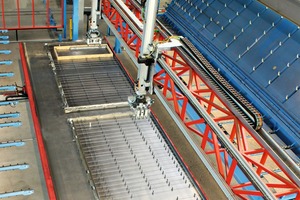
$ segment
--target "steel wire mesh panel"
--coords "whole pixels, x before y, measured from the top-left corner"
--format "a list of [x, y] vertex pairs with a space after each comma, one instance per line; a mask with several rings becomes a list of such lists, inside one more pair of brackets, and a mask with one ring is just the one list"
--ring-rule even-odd
[[133, 91], [129, 82], [121, 70], [118, 62], [113, 58], [102, 58], [96, 61], [74, 62], [55, 62], [55, 70], [58, 82], [61, 87], [61, 92], [65, 100], [66, 108], [97, 105], [105, 105], [123, 102], [127, 105], [127, 97], [133, 94]]
[[59, 28], [63, 28], [63, 0], [0, 0], [0, 29], [18, 30], [21, 29], [36, 29]]
[[196, 199], [200, 199], [194, 187], [192, 186], [190, 181], [159, 132], [152, 120], [148, 119], [140, 120], [135, 120], [131, 115], [123, 116], [114, 115], [107, 118], [90, 118], [86, 119], [82, 118], [73, 119], [71, 123], [73, 127], [74, 134], [86, 165], [97, 194], [99, 198], [104, 199]]

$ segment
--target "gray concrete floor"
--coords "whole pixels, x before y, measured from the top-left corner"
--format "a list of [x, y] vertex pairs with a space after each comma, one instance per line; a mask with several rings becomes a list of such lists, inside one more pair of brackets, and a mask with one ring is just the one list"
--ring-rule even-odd
[[300, 5], [300, 1], [298, 0], [287, 0], [283, 1], [279, 0], [258, 0], [262, 3], [271, 8], [283, 16], [287, 18], [300, 26], [300, 17], [299, 13]]
[[30, 68], [32, 79], [32, 83], [35, 94], [40, 121], [44, 140], [50, 164], [50, 166], [58, 199], [67, 200], [71, 200], [94, 199], [92, 191], [87, 181], [86, 175], [78, 153], [76, 145], [73, 141], [72, 135], [69, 127], [67, 121], [68, 116], [64, 114], [61, 100], [51, 67], [49, 65], [49, 60], [45, 53], [42, 43], [31, 43], [26, 45], [30, 63]]

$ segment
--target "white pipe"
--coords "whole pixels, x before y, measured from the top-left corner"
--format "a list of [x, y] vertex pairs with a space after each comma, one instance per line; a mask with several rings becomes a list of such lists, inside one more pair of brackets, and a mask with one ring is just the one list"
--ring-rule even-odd
[[91, 0], [92, 5], [91, 8], [91, 18], [90, 25], [90, 29], [94, 29], [93, 30], [98, 28], [97, 23], [97, 14], [98, 0]]
[[157, 13], [158, 4], [158, 0], [148, 0], [146, 4], [146, 8], [144, 26], [143, 36], [142, 40], [141, 55], [149, 54], [150, 52], [148, 48], [151, 43], [152, 45], [153, 40], [155, 24]]

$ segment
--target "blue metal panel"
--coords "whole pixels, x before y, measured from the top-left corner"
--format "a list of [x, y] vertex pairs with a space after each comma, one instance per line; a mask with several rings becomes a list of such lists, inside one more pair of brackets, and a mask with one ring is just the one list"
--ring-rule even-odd
[[[300, 132], [300, 109], [295, 109], [299, 103], [298, 94], [299, 96], [298, 88], [300, 85], [300, 73], [296, 66], [299, 66], [300, 33], [297, 26], [256, 1], [250, 0], [234, 0], [230, 1], [224, 0], [206, 1], [188, 1], [179, 0], [171, 2], [164, 16], [173, 26], [181, 34], [189, 38], [194, 44], [216, 67], [220, 68], [221, 73], [235, 85], [264, 115], [270, 126], [275, 129], [279, 128], [278, 134], [288, 145], [296, 141], [300, 144], [300, 137], [298, 133]], [[294, 151], [300, 155], [300, 145], [299, 144], [298, 149]]]

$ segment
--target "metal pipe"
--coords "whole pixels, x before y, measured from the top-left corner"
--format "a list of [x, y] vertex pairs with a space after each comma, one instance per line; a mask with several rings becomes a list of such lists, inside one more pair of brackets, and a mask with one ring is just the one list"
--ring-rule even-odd
[[90, 27], [91, 29], [95, 29], [99, 28], [97, 26], [97, 14], [98, 0], [90, 0], [92, 1], [91, 4], [92, 4], [91, 9], [91, 16]]
[[110, 0], [111, 3], [118, 12], [122, 17], [128, 24], [134, 32], [134, 33], [138, 34], [141, 39], [142, 35], [140, 31], [143, 30], [143, 25], [140, 21], [131, 11], [125, 4], [123, 1], [119, 0]]
[[141, 49], [141, 55], [146, 55], [150, 54], [149, 45], [153, 43], [153, 39], [154, 33], [155, 23], [157, 14], [158, 0], [148, 0], [146, 6], [146, 12], [144, 22], [143, 35], [142, 39], [143, 38]]

